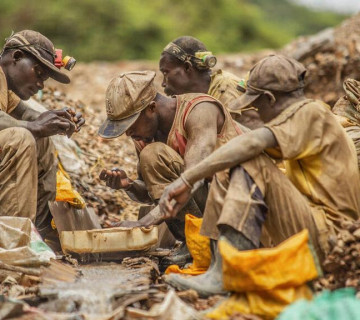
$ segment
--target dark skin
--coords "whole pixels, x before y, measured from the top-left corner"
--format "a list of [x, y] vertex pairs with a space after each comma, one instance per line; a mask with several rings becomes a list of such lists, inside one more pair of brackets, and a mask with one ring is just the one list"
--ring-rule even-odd
[[[263, 127], [234, 138], [226, 144], [215, 151], [208, 157], [188, 170], [186, 170], [182, 176], [167, 187], [164, 191], [159, 203], [161, 212], [160, 214], [164, 219], [174, 217], [188, 200], [191, 195], [191, 189], [189, 186], [200, 180], [213, 175], [217, 172], [230, 168], [254, 158], [262, 153], [265, 149], [278, 147], [277, 140], [271, 131], [267, 128]], [[300, 90], [291, 94], [274, 94], [264, 93], [252, 103], [258, 108], [260, 117], [264, 122], [268, 122], [278, 116], [281, 112], [294, 103], [305, 99], [304, 93]]]
[[[208, 93], [211, 81], [211, 71], [201, 72], [194, 67], [190, 62], [177, 62], [168, 52], [162, 52], [159, 63], [159, 68], [163, 75], [162, 86], [166, 95], [170, 96], [188, 93]], [[260, 119], [258, 113], [254, 110], [246, 110], [239, 114], [232, 113], [232, 117], [238, 122], [252, 130], [263, 126], [263, 123]]]
[[[218, 133], [220, 133], [225, 120], [224, 115], [218, 106], [212, 103], [202, 102], [195, 107], [189, 115], [185, 127], [188, 137], [184, 158], [185, 168], [190, 168], [210, 154], [215, 148]], [[151, 102], [149, 106], [143, 111], [137, 120], [126, 132], [127, 135], [136, 140], [145, 142], [152, 141], [158, 141], [166, 143], [170, 130], [174, 120], [176, 109], [176, 98], [168, 98], [158, 95], [156, 100]], [[136, 182], [129, 179], [123, 170], [108, 170], [104, 169], [100, 174], [100, 179], [105, 180], [107, 185], [115, 189], [127, 188], [128, 191], [130, 186]], [[144, 226], [161, 223], [164, 218], [149, 214], [139, 221], [123, 221], [113, 226], [122, 226], [131, 227]]]
[[[80, 131], [81, 127], [85, 122], [81, 113], [70, 108], [66, 108], [61, 110], [53, 110], [40, 113], [27, 107], [22, 100], [9, 116], [6, 112], [1, 112], [0, 123], [0, 130], [12, 127], [24, 127], [30, 131], [36, 139], [51, 136], [57, 134], [70, 136], [75, 132]], [[46, 67], [29, 54], [20, 50], [5, 51], [0, 60], [0, 67], [2, 68], [6, 78], [9, 90], [11, 90], [23, 100], [27, 100], [39, 90], [44, 89], [44, 83], [49, 77], [49, 73]]]
[[178, 95], [186, 93], [206, 93], [208, 92], [211, 80], [210, 76], [211, 74], [210, 70], [205, 72], [199, 72], [190, 62], [180, 63], [182, 62], [176, 63], [167, 52], [162, 52], [159, 63], [159, 68], [163, 75], [162, 87], [164, 88], [164, 92], [169, 96], [174, 95]]

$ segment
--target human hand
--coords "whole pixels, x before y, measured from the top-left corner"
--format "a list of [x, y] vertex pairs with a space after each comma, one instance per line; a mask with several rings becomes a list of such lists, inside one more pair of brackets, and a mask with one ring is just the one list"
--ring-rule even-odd
[[113, 189], [117, 190], [122, 189], [126, 189], [130, 186], [133, 181], [127, 177], [127, 175], [125, 171], [121, 169], [117, 168], [113, 168], [112, 170], [103, 169], [100, 174], [99, 177], [101, 180], [105, 181], [107, 186]]
[[168, 186], [165, 189], [160, 199], [159, 205], [161, 213], [164, 218], [171, 218], [175, 217], [180, 209], [187, 203], [191, 196], [191, 189], [184, 181], [184, 180], [180, 177]]
[[75, 132], [79, 132], [81, 129], [81, 127], [85, 124], [85, 120], [82, 116], [82, 113], [80, 112], [76, 112], [75, 109], [67, 107], [63, 109], [71, 116], [71, 121], [74, 122], [75, 126]]
[[33, 121], [29, 121], [27, 124], [27, 129], [32, 133], [35, 138], [39, 138], [51, 136], [58, 134], [64, 135], [64, 134], [68, 135], [73, 133], [76, 127], [74, 123], [71, 119], [71, 115], [67, 111], [63, 110], [52, 110], [41, 113], [37, 119]]

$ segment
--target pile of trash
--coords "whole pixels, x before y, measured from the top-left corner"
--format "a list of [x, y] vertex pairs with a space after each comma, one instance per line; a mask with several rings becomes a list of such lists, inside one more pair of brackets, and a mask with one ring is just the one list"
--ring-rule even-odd
[[342, 229], [336, 237], [328, 239], [332, 249], [323, 264], [323, 269], [325, 273], [323, 278], [319, 279], [315, 284], [315, 288], [319, 291], [325, 289], [333, 290], [345, 287], [354, 287], [358, 293], [358, 297], [360, 298], [360, 219], [353, 223], [347, 221], [342, 223]]

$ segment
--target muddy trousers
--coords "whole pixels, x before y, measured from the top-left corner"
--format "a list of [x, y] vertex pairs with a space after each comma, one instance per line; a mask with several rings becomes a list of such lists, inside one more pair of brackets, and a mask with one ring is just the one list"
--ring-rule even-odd
[[14, 216], [30, 218], [35, 224], [40, 233], [49, 228], [51, 219], [48, 202], [55, 200], [56, 192], [56, 180], [57, 164], [54, 146], [49, 138], [43, 138], [35, 140], [29, 130], [22, 128], [10, 128], [0, 131], [0, 215], [5, 216]]
[[[140, 160], [140, 172], [150, 196], [154, 200], [155, 204], [160, 198], [165, 188], [171, 183], [177, 179], [184, 170], [184, 161], [178, 153], [164, 143], [156, 142], [148, 145], [141, 151], [139, 156]], [[206, 185], [205, 187], [199, 189], [194, 196], [184, 208], [184, 209], [180, 211], [176, 218], [166, 220], [166, 224], [171, 232], [177, 240], [184, 241], [185, 214], [190, 213], [196, 216], [201, 216], [205, 206], [208, 190]]]
[[[249, 174], [245, 169], [245, 165], [234, 168], [229, 179], [221, 179], [217, 177], [211, 187], [202, 225], [201, 234], [217, 240], [219, 236], [218, 226], [225, 225], [229, 226], [243, 234], [255, 244], [260, 241], [260, 229], [263, 225], [273, 244], [276, 245], [304, 229], [308, 229], [314, 248], [319, 258], [323, 259], [328, 250], [327, 240], [329, 235], [334, 233], [334, 229], [327, 223], [325, 212], [322, 208], [311, 203], [306, 197], [302, 195], [292, 183], [273, 163], [267, 156], [260, 156], [246, 164], [252, 170], [252, 176], [256, 176], [258, 185], [248, 178]], [[262, 201], [256, 195], [256, 189], [260, 190], [268, 210], [265, 215], [255, 215], [251, 207], [252, 203]], [[250, 189], [243, 188], [244, 185], [252, 181], [253, 185]]]

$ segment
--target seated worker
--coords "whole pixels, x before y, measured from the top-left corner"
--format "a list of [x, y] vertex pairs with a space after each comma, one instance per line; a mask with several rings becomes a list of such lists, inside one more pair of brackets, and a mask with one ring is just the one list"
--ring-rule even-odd
[[231, 114], [234, 120], [251, 129], [260, 128], [263, 124], [254, 108], [250, 106], [242, 110], [238, 110], [236, 104], [231, 104], [234, 100], [243, 94], [242, 89], [239, 85], [240, 79], [233, 74], [220, 69], [215, 71], [212, 70], [216, 63], [216, 57], [212, 55], [201, 41], [195, 38], [188, 36], [182, 36], [169, 43], [164, 49], [161, 55], [159, 63], [159, 68], [163, 75], [163, 80], [162, 84], [165, 93], [169, 96], [187, 93], [206, 93], [219, 100], [222, 104]]
[[[166, 97], [157, 92], [153, 83], [156, 74], [150, 71], [126, 73], [114, 78], [109, 84], [106, 94], [106, 109], [108, 118], [99, 129], [99, 135], [104, 138], [109, 139], [115, 138], [125, 133], [134, 140], [143, 142], [147, 144], [139, 155], [140, 179], [131, 181], [123, 170], [103, 170], [100, 175], [100, 179], [105, 180], [107, 185], [114, 189], [124, 189], [133, 200], [140, 202], [157, 204], [165, 187], [180, 176], [184, 169], [192, 167], [216, 149], [241, 132], [238, 126], [224, 107], [219, 101], [206, 94], [192, 93], [170, 97]], [[174, 237], [181, 241], [185, 241], [184, 228], [184, 214], [190, 212], [195, 215], [202, 216], [208, 191], [206, 183], [201, 185], [175, 220], [169, 218], [166, 222]], [[120, 226], [135, 227], [162, 223], [163, 219], [158, 219], [159, 208], [157, 207], [138, 221], [126, 221], [119, 224]]]
[[72, 109], [62, 110], [54, 110], [40, 113], [28, 107], [22, 100], [26, 100], [43, 88], [46, 80], [50, 77], [62, 83], [69, 83], [70, 79], [55, 66], [55, 50], [52, 42], [40, 33], [30, 30], [25, 30], [14, 34], [7, 39], [0, 55], [0, 179], [1, 183], [0, 196], [0, 216], [17, 216], [30, 218], [34, 222], [37, 229], [44, 238], [51, 232], [51, 216], [48, 205], [48, 201], [55, 200], [57, 163], [53, 145], [48, 137], [58, 134], [71, 136], [74, 131], [78, 131], [84, 122], [80, 113], [75, 113]]
[[345, 91], [345, 95], [338, 100], [334, 106], [332, 110], [339, 120], [342, 125], [349, 136], [353, 141], [356, 149], [358, 161], [358, 166], [360, 170], [360, 82], [353, 79], [348, 79], [344, 81], [343, 86]]
[[[306, 98], [303, 94], [305, 69], [303, 65], [293, 59], [278, 55], [271, 55], [258, 62], [251, 70], [245, 94], [239, 98], [239, 104], [244, 107], [251, 104], [256, 107], [265, 126], [236, 137], [215, 151], [208, 157], [184, 172], [179, 178], [165, 189], [160, 201], [161, 215], [165, 218], [172, 218], [191, 195], [192, 186], [198, 181], [216, 174], [212, 181], [217, 181], [218, 172], [231, 168], [231, 179], [224, 185], [211, 184], [218, 190], [210, 190], [203, 219], [201, 234], [216, 240], [222, 236], [239, 250], [259, 248], [261, 230], [263, 225], [275, 245], [307, 227], [320, 262], [328, 252], [328, 237], [339, 230], [341, 219], [352, 221], [359, 218], [360, 204], [360, 184], [356, 153], [352, 142], [327, 106], [323, 102]], [[204, 275], [186, 278], [173, 274], [167, 276], [166, 281], [179, 289], [194, 289], [204, 296], [223, 292], [221, 255], [215, 250], [212, 265]], [[268, 210], [254, 212], [248, 205], [256, 201], [253, 195], [258, 190], [262, 194]], [[286, 161], [286, 177], [269, 158], [266, 153]], [[250, 192], [242, 187], [248, 183], [249, 176], [254, 180]], [[217, 200], [222, 206], [214, 206], [212, 194], [217, 194]]]

